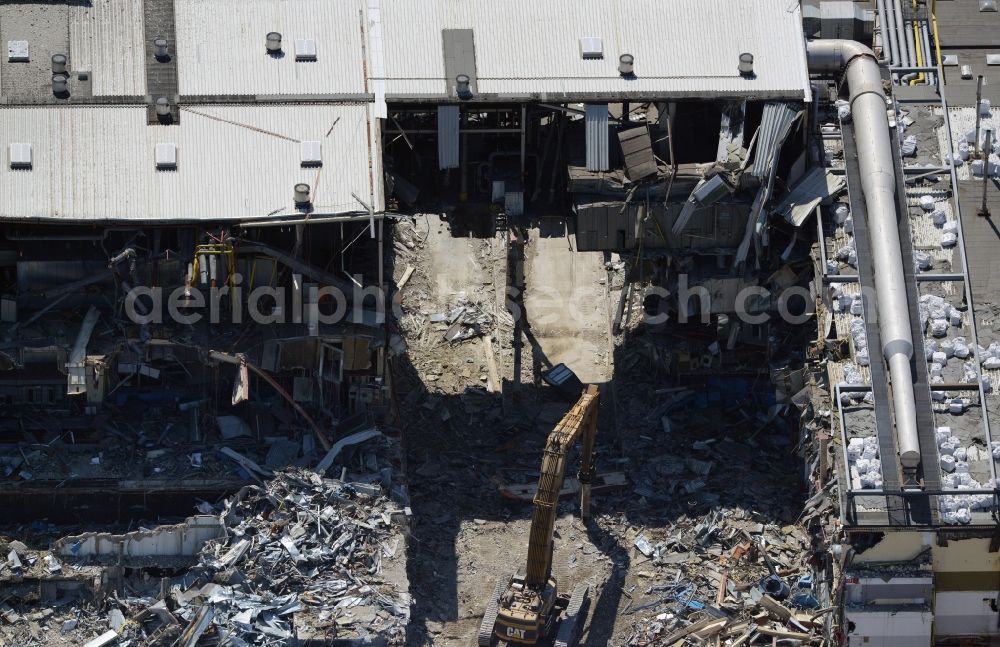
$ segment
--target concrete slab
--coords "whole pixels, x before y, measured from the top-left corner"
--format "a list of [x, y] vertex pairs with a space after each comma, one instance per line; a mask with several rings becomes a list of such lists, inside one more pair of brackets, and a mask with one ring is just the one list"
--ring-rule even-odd
[[529, 242], [525, 250], [525, 274], [526, 278], [525, 309], [530, 332], [537, 341], [546, 362], [551, 364], [566, 363], [584, 383], [608, 381], [611, 375], [608, 342], [609, 322], [605, 280], [604, 257], [602, 252], [578, 252], [571, 250], [566, 235], [541, 237], [537, 228], [531, 230]]

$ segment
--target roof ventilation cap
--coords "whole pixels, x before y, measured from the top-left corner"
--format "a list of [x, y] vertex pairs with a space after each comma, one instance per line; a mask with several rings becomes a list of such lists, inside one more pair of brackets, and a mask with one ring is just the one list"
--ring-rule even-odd
[[266, 35], [266, 48], [268, 53], [273, 54], [277, 54], [281, 52], [282, 46], [282, 37], [281, 33], [275, 32], [271, 32]]
[[630, 76], [634, 74], [634, 56], [630, 54], [622, 54], [619, 58], [618, 72], [623, 76]]
[[471, 80], [468, 74], [459, 74], [455, 77], [456, 87], [456, 94], [461, 97], [471, 96], [470, 82]]
[[67, 57], [63, 54], [53, 54], [51, 60], [52, 70], [53, 74], [62, 74], [66, 73], [67, 63]]
[[52, 89], [54, 95], [63, 95], [68, 93], [68, 83], [69, 77], [65, 74], [54, 74], [52, 77]]
[[160, 37], [153, 40], [154, 51], [154, 55], [157, 60], [163, 61], [168, 59], [168, 42], [166, 38]]
[[313, 39], [297, 39], [295, 42], [295, 51], [296, 61], [317, 61], [317, 52], [316, 41]]
[[317, 140], [307, 140], [301, 142], [301, 166], [306, 167], [317, 167], [322, 165], [321, 152], [321, 142]]
[[294, 185], [294, 200], [297, 206], [307, 206], [310, 202], [310, 186], [305, 183], [299, 183]]
[[748, 78], [754, 74], [754, 58], [752, 53], [740, 53], [739, 60], [739, 64], [738, 68], [741, 75]]
[[8, 58], [9, 62], [25, 62], [29, 61], [29, 42], [25, 40], [12, 40], [8, 42]]
[[10, 167], [13, 169], [27, 169], [32, 167], [32, 147], [30, 143], [11, 143], [9, 146], [9, 151]]
[[154, 150], [154, 155], [156, 168], [162, 170], [172, 170], [177, 168], [177, 145], [174, 143], [156, 143]]
[[159, 97], [155, 103], [155, 111], [157, 116], [161, 117], [165, 117], [170, 115], [170, 104], [169, 100], [165, 97]]
[[603, 59], [603, 48], [602, 39], [597, 37], [582, 37], [580, 40], [580, 53], [582, 58], [586, 60], [591, 59]]

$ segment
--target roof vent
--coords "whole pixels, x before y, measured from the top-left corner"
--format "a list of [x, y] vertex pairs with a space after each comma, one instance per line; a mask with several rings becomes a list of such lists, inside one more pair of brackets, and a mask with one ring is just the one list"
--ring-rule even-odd
[[310, 186], [305, 183], [299, 183], [294, 186], [294, 200], [297, 206], [307, 206], [310, 202]]
[[9, 148], [10, 169], [30, 169], [32, 166], [32, 147], [30, 143], [10, 143]]
[[739, 60], [739, 64], [738, 68], [740, 73], [743, 77], [749, 77], [754, 75], [754, 58], [752, 53], [740, 53]]
[[154, 55], [157, 60], [162, 62], [169, 59], [168, 50], [168, 42], [166, 38], [160, 37], [153, 40]]
[[301, 142], [301, 166], [306, 167], [317, 167], [322, 165], [321, 152], [321, 142], [317, 140], [307, 140]]
[[8, 60], [11, 62], [25, 62], [29, 61], [29, 42], [25, 40], [12, 40], [8, 42]]
[[456, 89], [456, 94], [460, 97], [467, 97], [471, 96], [470, 82], [471, 80], [469, 75], [465, 74], [459, 74], [455, 77]]
[[282, 35], [278, 32], [269, 32], [266, 36], [266, 48], [268, 53], [273, 54], [277, 54], [281, 52], [282, 46]]
[[160, 170], [175, 170], [177, 167], [177, 147], [175, 143], [156, 143], [154, 150], [154, 156], [156, 168]]
[[634, 56], [630, 54], [622, 54], [619, 58], [618, 72], [623, 76], [630, 76], [634, 74]]
[[591, 59], [603, 59], [603, 48], [602, 39], [597, 37], [582, 37], [580, 40], [580, 54], [582, 58], [586, 60]]
[[68, 94], [68, 85], [69, 77], [65, 74], [54, 74], [52, 77], [52, 88], [53, 94], [58, 96]]
[[157, 116], [162, 117], [166, 117], [170, 115], [170, 104], [169, 100], [165, 97], [159, 97], [155, 102], [155, 111]]
[[51, 60], [52, 70], [53, 74], [62, 74], [66, 73], [67, 65], [67, 57], [63, 54], [53, 54]]
[[297, 39], [295, 42], [295, 51], [296, 61], [317, 61], [317, 51], [315, 39]]

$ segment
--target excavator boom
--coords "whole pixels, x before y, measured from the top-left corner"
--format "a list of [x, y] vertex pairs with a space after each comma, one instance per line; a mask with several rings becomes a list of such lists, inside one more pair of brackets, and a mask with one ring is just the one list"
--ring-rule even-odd
[[519, 575], [501, 578], [486, 608], [478, 637], [478, 647], [492, 647], [499, 639], [511, 644], [535, 645], [544, 640], [553, 640], [556, 647], [572, 647], [578, 639], [588, 605], [589, 587], [582, 583], [568, 596], [559, 594], [555, 578], [551, 575], [554, 527], [560, 493], [565, 477], [568, 450], [582, 437], [582, 458], [579, 476], [581, 487], [581, 516], [586, 519], [588, 515], [590, 485], [594, 476], [593, 452], [599, 405], [599, 389], [591, 384], [548, 436], [544, 450], [538, 489], [534, 498], [526, 570], [523, 577]]
[[[551, 573], [553, 533], [560, 492], [564, 483], [568, 450], [580, 437], [584, 436], [581, 470], [581, 505], [589, 502], [589, 488], [593, 470], [592, 456], [599, 400], [598, 387], [590, 384], [570, 411], [566, 414], [549, 435], [544, 450], [538, 487], [533, 503], [533, 513], [529, 541], [525, 584], [532, 589], [540, 589], [545, 586]], [[581, 506], [581, 514], [586, 518], [587, 510]]]

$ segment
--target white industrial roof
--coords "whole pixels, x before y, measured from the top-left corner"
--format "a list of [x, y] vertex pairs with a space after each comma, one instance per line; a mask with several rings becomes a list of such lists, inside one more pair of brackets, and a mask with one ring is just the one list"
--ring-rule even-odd
[[[356, 0], [228, 0], [223, 3], [212, 0], [174, 0], [177, 41], [178, 71], [181, 95], [250, 95], [317, 94], [360, 95], [364, 93], [364, 48], [362, 44], [362, 4]], [[316, 61], [296, 61], [295, 40], [313, 39], [316, 47]], [[281, 33], [283, 56], [270, 56], [265, 49], [266, 35], [270, 32]]]
[[69, 14], [70, 69], [75, 72], [86, 71], [92, 74], [92, 90], [94, 96], [141, 96], [146, 95], [145, 50], [142, 0], [92, 0], [88, 3], [73, 7]]
[[[362, 212], [366, 210], [352, 194], [381, 211], [382, 207], [378, 148], [369, 148], [368, 105], [245, 106], [245, 105], [185, 107], [178, 126], [147, 125], [146, 106], [66, 107], [0, 107], [0, 139], [3, 161], [0, 171], [0, 217], [26, 219], [121, 220], [133, 219], [175, 221], [248, 218], [296, 214], [292, 187], [301, 181], [311, 186], [315, 214]], [[32, 144], [32, 168], [11, 169], [8, 159], [8, 144], [14, 142]], [[177, 170], [157, 170], [154, 157], [156, 143], [177, 144]], [[301, 166], [302, 141], [320, 141], [323, 164], [316, 169]]]
[[[809, 85], [798, 0], [462, 0], [370, 0], [379, 5], [387, 96], [444, 95], [453, 81], [445, 79], [441, 29], [473, 29], [479, 94], [571, 96], [575, 95], [640, 93], [665, 97], [746, 96], [792, 98], [807, 98]], [[579, 40], [584, 37], [602, 38], [604, 59], [582, 60]], [[739, 53], [753, 53], [756, 78], [742, 79], [737, 70]], [[617, 71], [619, 55], [627, 53], [635, 56], [635, 79], [623, 79]]]

